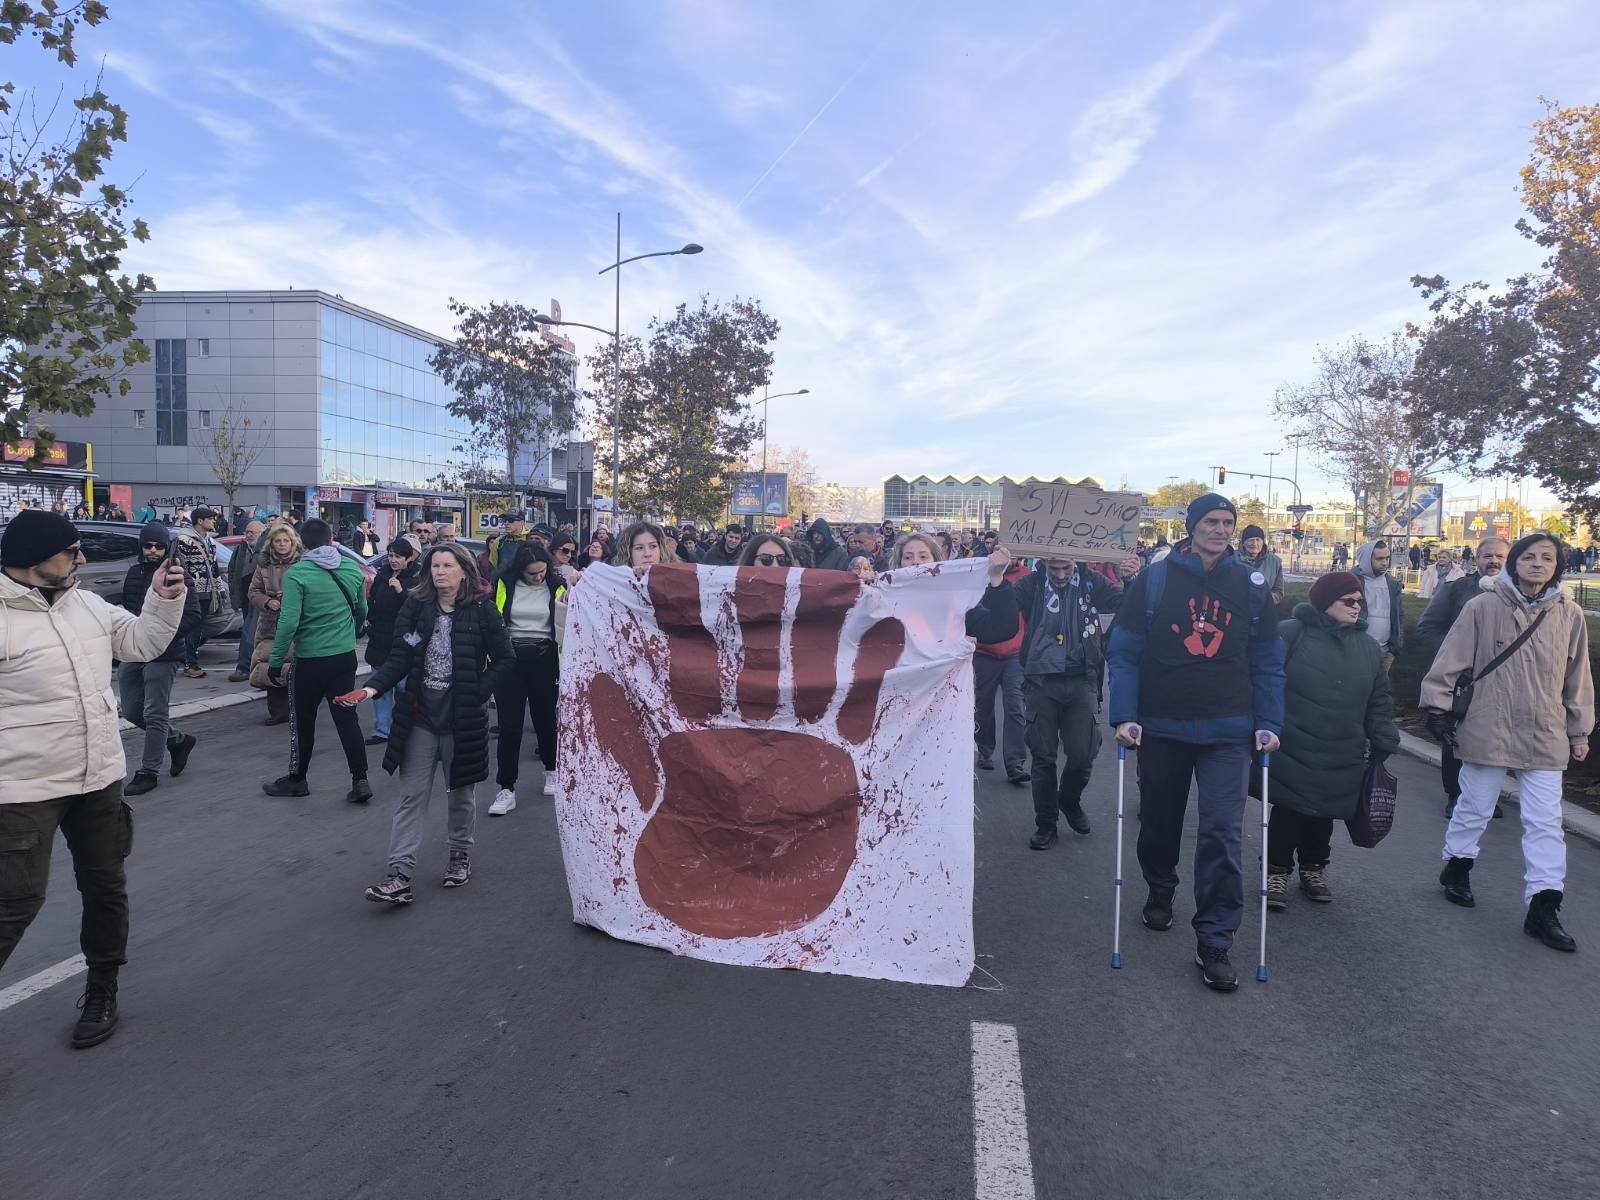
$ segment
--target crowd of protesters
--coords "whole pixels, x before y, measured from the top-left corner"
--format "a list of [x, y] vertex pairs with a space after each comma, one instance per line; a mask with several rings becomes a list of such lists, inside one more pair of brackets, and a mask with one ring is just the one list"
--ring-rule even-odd
[[[1141, 922], [1156, 933], [1172, 928], [1186, 809], [1194, 792], [1199, 821], [1192, 867], [1195, 959], [1207, 987], [1226, 992], [1238, 986], [1229, 955], [1244, 912], [1243, 815], [1263, 755], [1274, 773], [1265, 855], [1267, 907], [1285, 910], [1296, 870], [1304, 897], [1328, 904], [1334, 823], [1352, 817], [1364, 779], [1401, 745], [1388, 675], [1408, 636], [1396, 550], [1378, 539], [1359, 546], [1284, 615], [1285, 569], [1258, 525], [1239, 526], [1235, 504], [1212, 492], [1190, 504], [1181, 541], [1144, 547], [1117, 564], [1012, 559], [993, 530], [915, 530], [884, 522], [837, 526], [823, 518], [784, 531], [635, 522], [615, 536], [603, 525], [585, 542], [512, 510], [479, 555], [456, 538], [454, 526], [414, 520], [385, 547], [367, 522], [337, 530], [321, 519], [244, 521], [244, 539], [221, 570], [215, 546], [220, 514], [203, 507], [144, 525], [117, 609], [74, 584], [81, 541], [65, 513], [28, 510], [5, 526], [0, 595], [0, 691], [7, 704], [69, 704], [87, 729], [44, 728], [92, 749], [89, 765], [43, 762], [19, 725], [0, 738], [7, 790], [0, 807], [0, 843], [26, 845], [26, 895], [0, 895], [0, 965], [42, 903], [51, 835], [64, 828], [84, 895], [83, 947], [91, 972], [73, 1044], [94, 1045], [116, 1028], [116, 973], [126, 954], [125, 858], [132, 816], [123, 801], [183, 772], [198, 741], [170, 718], [173, 676], [199, 670], [197, 652], [221, 613], [239, 612], [243, 626], [234, 679], [266, 690], [265, 725], [289, 724], [287, 773], [261, 786], [272, 797], [305, 797], [320, 710], [327, 709], [351, 776], [346, 800], [369, 803], [368, 747], [380, 746], [394, 801], [385, 877], [364, 893], [374, 903], [408, 905], [435, 780], [444, 780], [448, 888], [470, 882], [479, 784], [496, 775], [491, 817], [516, 810], [525, 723], [532, 723], [544, 797], [556, 795], [556, 716], [567, 602], [585, 571], [610, 564], [642, 573], [660, 564], [853, 572], [866, 583], [885, 572], [956, 559], [987, 558], [987, 589], [966, 618], [973, 652], [975, 770], [1004, 768], [1008, 782], [1031, 791], [1035, 851], [1053, 847], [1060, 818], [1080, 837], [1092, 830], [1084, 798], [1106, 731], [1138, 757], [1138, 862], [1148, 889]], [[1508, 770], [1519, 775], [1528, 933], [1557, 950], [1576, 948], [1560, 921], [1566, 867], [1561, 817], [1561, 772], [1585, 756], [1595, 717], [1585, 621], [1560, 581], [1587, 560], [1543, 531], [1509, 544], [1499, 536], [1422, 563], [1425, 611], [1412, 636], [1432, 660], [1421, 690], [1431, 729], [1442, 744], [1447, 818], [1440, 882], [1448, 901], [1472, 907], [1470, 872]], [[145, 732], [139, 764], [125, 785], [108, 679], [116, 659], [123, 715]], [[48, 623], [60, 655], [13, 655]], [[370, 585], [334, 535], [368, 559], [384, 556]], [[363, 740], [356, 707], [373, 703], [372, 733]], [[357, 683], [357, 648], [363, 634], [370, 676]]]

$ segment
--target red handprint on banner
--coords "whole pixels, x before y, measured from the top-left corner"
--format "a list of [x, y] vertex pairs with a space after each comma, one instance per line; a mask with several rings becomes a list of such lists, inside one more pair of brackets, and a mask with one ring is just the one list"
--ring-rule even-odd
[[822, 914], [839, 894], [855, 860], [863, 799], [861, 768], [878, 719], [884, 674], [900, 660], [907, 632], [896, 618], [878, 620], [862, 632], [848, 670], [837, 669], [845, 625], [863, 591], [854, 576], [840, 572], [800, 572], [797, 590], [787, 569], [742, 568], [707, 623], [699, 571], [689, 566], [657, 566], [648, 573], [647, 590], [661, 638], [648, 638], [649, 654], [665, 655], [666, 697], [661, 711], [638, 711], [637, 693], [604, 672], [583, 683], [580, 704], [591, 714], [597, 743], [626, 777], [648, 819], [633, 848], [632, 867], [640, 896], [651, 910], [688, 932], [715, 939], [763, 936], [801, 927]]
[[[1192, 597], [1187, 602], [1190, 618], [1190, 632], [1181, 643], [1192, 656], [1208, 658], [1216, 657], [1224, 641], [1226, 628], [1231, 624], [1232, 612], [1223, 613], [1220, 600], [1207, 601], [1203, 599], [1198, 602]], [[1174, 624], [1170, 626], [1173, 633], [1182, 633], [1180, 625]]]

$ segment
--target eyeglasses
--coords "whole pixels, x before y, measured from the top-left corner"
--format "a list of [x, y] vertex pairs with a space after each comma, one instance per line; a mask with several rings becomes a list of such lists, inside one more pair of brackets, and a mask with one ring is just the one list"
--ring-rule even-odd
[[555, 552], [556, 554], [565, 555], [569, 555], [573, 552], [573, 548], [570, 546], [564, 546], [556, 548]]
[[1337, 602], [1351, 608], [1361, 608], [1364, 604], [1364, 597], [1341, 597]]
[[788, 555], [757, 554], [756, 560], [760, 565], [770, 567], [775, 565], [790, 566], [792, 561]]

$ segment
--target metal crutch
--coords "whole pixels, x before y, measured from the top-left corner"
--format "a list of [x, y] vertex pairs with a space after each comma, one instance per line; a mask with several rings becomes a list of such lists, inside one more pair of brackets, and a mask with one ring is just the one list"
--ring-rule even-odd
[[1261, 855], [1260, 896], [1260, 953], [1256, 979], [1260, 982], [1268, 981], [1268, 973], [1266, 964], [1268, 855], [1267, 851], [1269, 812], [1270, 753], [1263, 751], [1261, 758], [1262, 772], [1261, 819], [1261, 836], [1260, 851]]
[[1121, 969], [1120, 940], [1120, 917], [1123, 882], [1124, 775], [1126, 747], [1119, 743], [1117, 747], [1117, 793], [1116, 828], [1117, 839], [1116, 864], [1114, 883], [1114, 914], [1113, 947], [1110, 962], [1112, 969]]

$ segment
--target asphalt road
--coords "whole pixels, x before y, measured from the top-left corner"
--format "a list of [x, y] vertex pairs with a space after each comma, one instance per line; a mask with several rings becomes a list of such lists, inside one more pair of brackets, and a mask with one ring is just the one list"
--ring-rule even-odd
[[[360, 895], [383, 872], [391, 782], [375, 770], [378, 801], [365, 810], [344, 804], [341, 760], [329, 729], [313, 767], [309, 800], [269, 800], [256, 785], [282, 771], [284, 730], [262, 728], [260, 704], [190, 722], [202, 741], [188, 774], [139, 800], [130, 963], [122, 975], [122, 1028], [107, 1045], [77, 1053], [65, 1046], [81, 976], [0, 1010], [0, 1195], [12, 1200], [220, 1197], [964, 1197], [996, 1194], [975, 1159], [973, 1023], [1015, 1027], [1034, 1189], [1040, 1197], [1545, 1197], [1593, 1195], [1600, 1175], [1600, 1020], [1600, 850], [1572, 840], [1568, 918], [1582, 951], [1562, 956], [1524, 936], [1516, 821], [1493, 823], [1475, 879], [1476, 910], [1450, 907], [1435, 882], [1441, 821], [1432, 769], [1397, 759], [1403, 790], [1399, 827], [1377, 851], [1335, 840], [1334, 905], [1314, 907], [1297, 896], [1271, 926], [1271, 982], [1253, 981], [1255, 917], [1247, 918], [1237, 994], [1207, 993], [1193, 964], [1185, 891], [1174, 930], [1158, 935], [1140, 928], [1130, 809], [1123, 970], [1109, 970], [1115, 770], [1108, 753], [1090, 791], [1094, 832], [1042, 854], [1028, 851], [1028, 795], [984, 773], [978, 791], [976, 931], [982, 972], [963, 990], [701, 964], [572, 926], [551, 808], [530, 755], [516, 814], [481, 821], [471, 886], [441, 891], [443, 812], [435, 808], [411, 909], [383, 910]], [[74, 955], [78, 906], [67, 855], [59, 844], [49, 902], [0, 978], [0, 990]]]

